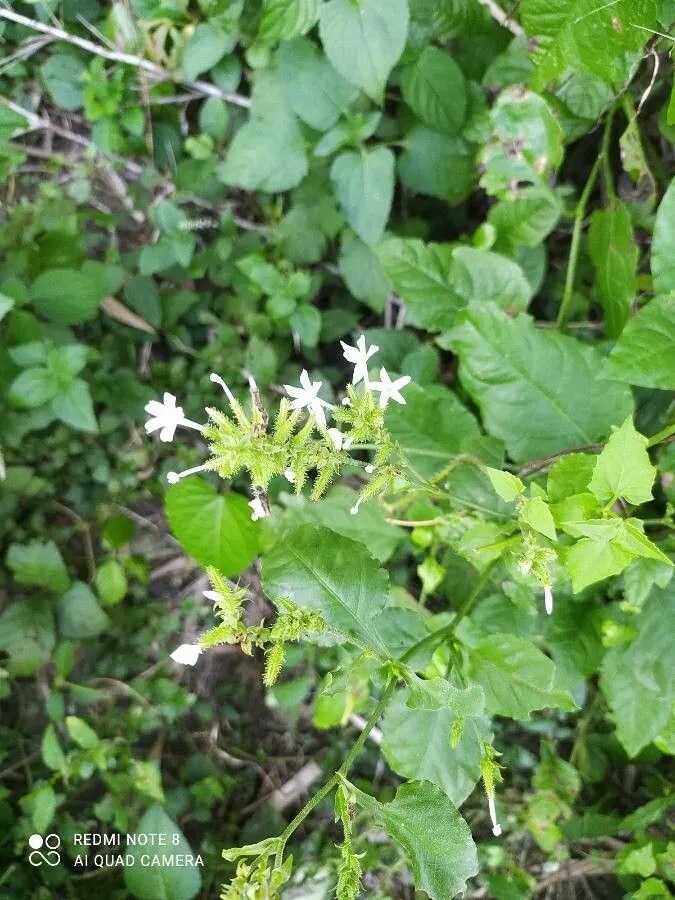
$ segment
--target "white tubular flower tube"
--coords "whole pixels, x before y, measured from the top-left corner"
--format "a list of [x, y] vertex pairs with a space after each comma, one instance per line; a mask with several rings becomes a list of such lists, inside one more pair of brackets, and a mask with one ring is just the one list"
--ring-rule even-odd
[[492, 829], [493, 835], [497, 837], [502, 834], [502, 829], [501, 825], [497, 821], [494, 797], [488, 796], [488, 807], [491, 820], [492, 824]]
[[553, 612], [553, 594], [550, 586], [545, 584], [544, 589], [544, 596], [545, 610], [547, 615], [551, 615]]
[[227, 398], [231, 403], [235, 402], [235, 398], [227, 385], [222, 378], [222, 377], [215, 373], [211, 373], [210, 378], [211, 382], [217, 384], [221, 387]]
[[355, 366], [352, 379], [352, 384], [357, 384], [363, 380], [366, 386], [369, 387], [368, 370], [368, 361], [380, 348], [375, 345], [366, 348], [366, 343], [365, 336], [361, 335], [357, 341], [356, 346], [350, 346], [340, 340], [343, 351], [344, 358]]
[[194, 666], [203, 651], [201, 647], [197, 644], [182, 644], [170, 654], [170, 658], [174, 661], [182, 665]]
[[203, 426], [185, 417], [183, 408], [176, 405], [176, 396], [165, 391], [162, 403], [155, 400], [148, 402], [145, 407], [145, 411], [150, 417], [145, 426], [145, 430], [149, 434], [159, 430], [159, 437], [162, 442], [171, 442], [174, 437], [176, 428], [180, 426], [191, 428], [199, 431], [203, 431]]
[[262, 502], [259, 497], [256, 497], [247, 504], [252, 509], [251, 519], [254, 521], [266, 517], [268, 514], [265, 509]]
[[202, 465], [188, 469], [181, 472], [174, 472], [174, 471], [167, 473], [167, 481], [172, 485], [177, 484], [182, 479], [193, 474], [208, 470], [208, 464]]

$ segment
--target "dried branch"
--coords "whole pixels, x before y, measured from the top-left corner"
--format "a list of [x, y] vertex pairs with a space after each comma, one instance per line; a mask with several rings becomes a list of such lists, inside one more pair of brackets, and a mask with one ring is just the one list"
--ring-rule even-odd
[[479, 3], [487, 8], [492, 16], [500, 25], [508, 30], [513, 34], [517, 36], [521, 36], [525, 33], [522, 27], [511, 19], [509, 14], [504, 11], [494, 0], [479, 0]]

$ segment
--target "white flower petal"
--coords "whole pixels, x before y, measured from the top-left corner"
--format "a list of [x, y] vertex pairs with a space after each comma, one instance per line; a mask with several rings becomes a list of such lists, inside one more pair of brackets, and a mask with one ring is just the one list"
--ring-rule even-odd
[[545, 584], [544, 588], [544, 592], [545, 610], [547, 615], [551, 615], [553, 612], [553, 594], [550, 586]]
[[202, 648], [197, 644], [181, 644], [174, 652], [169, 655], [171, 659], [180, 664], [185, 665], [194, 666], [202, 652]]
[[251, 519], [255, 521], [268, 515], [259, 497], [256, 497], [247, 504], [252, 509]]

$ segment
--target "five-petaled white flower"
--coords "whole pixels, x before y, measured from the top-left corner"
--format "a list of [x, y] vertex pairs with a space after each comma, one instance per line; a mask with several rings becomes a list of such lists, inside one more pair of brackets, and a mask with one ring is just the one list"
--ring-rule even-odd
[[358, 384], [362, 379], [367, 387], [369, 386], [368, 371], [368, 361], [380, 348], [375, 345], [366, 348], [366, 340], [364, 335], [361, 335], [357, 341], [355, 346], [351, 346], [341, 341], [340, 342], [344, 352], [343, 354], [345, 359], [354, 365], [354, 370], [352, 378], [352, 384]]
[[248, 504], [252, 511], [251, 518], [253, 521], [257, 521], [258, 519], [266, 517], [268, 514], [260, 498], [255, 496]]
[[307, 408], [314, 416], [319, 425], [325, 426], [326, 422], [324, 408], [332, 408], [330, 404], [318, 397], [318, 393], [322, 386], [322, 382], [311, 382], [307, 371], [303, 370], [300, 377], [301, 388], [299, 388], [289, 385], [284, 385], [285, 390], [292, 399], [289, 408], [293, 410]]
[[146, 432], [150, 434], [158, 430], [160, 431], [159, 437], [162, 442], [169, 442], [173, 440], [176, 428], [180, 425], [202, 431], [202, 426], [197, 423], [185, 418], [183, 408], [176, 405], [176, 397], [166, 391], [163, 396], [163, 403], [152, 399], [144, 408], [146, 413], [151, 417], [145, 425]]
[[185, 665], [194, 666], [203, 651], [201, 647], [197, 644], [181, 644], [174, 652], [170, 654], [170, 658], [181, 665]]
[[545, 610], [548, 616], [553, 613], [553, 594], [550, 586], [545, 584], [544, 589], [544, 594]]
[[336, 449], [340, 450], [349, 448], [353, 442], [353, 438], [344, 436], [338, 428], [327, 428], [327, 433]]
[[380, 408], [384, 409], [391, 398], [400, 404], [406, 404], [404, 397], [400, 394], [400, 390], [408, 384], [412, 379], [408, 376], [403, 376], [392, 382], [385, 368], [380, 368], [380, 382], [373, 382], [370, 386], [375, 390], [380, 392]]

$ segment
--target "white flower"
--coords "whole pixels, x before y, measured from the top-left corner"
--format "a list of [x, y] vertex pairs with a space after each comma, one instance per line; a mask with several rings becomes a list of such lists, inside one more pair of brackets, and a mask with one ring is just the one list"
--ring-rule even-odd
[[492, 824], [492, 829], [493, 835], [497, 837], [502, 834], [502, 827], [497, 821], [494, 797], [488, 797], [488, 804], [489, 812]]
[[288, 482], [292, 484], [295, 483], [295, 475], [292, 468], [288, 467], [284, 472], [284, 476]]
[[375, 466], [372, 464], [367, 464], [365, 467], [365, 472], [368, 474], [372, 474], [375, 470]]
[[300, 377], [301, 389], [290, 385], [284, 385], [285, 390], [292, 399], [289, 408], [293, 410], [307, 408], [314, 416], [319, 425], [325, 426], [326, 422], [324, 407], [328, 408], [332, 408], [330, 404], [318, 397], [318, 393], [322, 386], [322, 382], [310, 382], [309, 376], [306, 370], [303, 370]]
[[202, 652], [202, 648], [197, 644], [181, 644], [174, 652], [170, 654], [170, 658], [181, 665], [185, 665], [194, 666]]
[[352, 383], [357, 385], [362, 379], [367, 387], [369, 385], [368, 374], [368, 360], [380, 349], [375, 344], [367, 348], [366, 343], [365, 336], [361, 335], [357, 341], [356, 346], [350, 346], [340, 340], [343, 351], [344, 358], [349, 362], [355, 365], [352, 379]]
[[330, 428], [326, 431], [337, 450], [347, 449], [353, 444], [353, 437], [345, 437], [339, 429], [335, 428]]
[[544, 596], [545, 610], [547, 615], [551, 615], [553, 611], [553, 596], [551, 588], [549, 585], [544, 585]]
[[169, 442], [173, 440], [176, 428], [180, 425], [202, 431], [202, 426], [197, 423], [185, 418], [183, 408], [176, 405], [176, 397], [166, 391], [163, 396], [163, 402], [152, 400], [144, 408], [146, 413], [151, 417], [144, 426], [148, 435], [160, 429], [160, 441]]
[[254, 521], [266, 517], [268, 514], [260, 498], [255, 496], [248, 504], [252, 511], [251, 518]]
[[380, 408], [384, 409], [391, 398], [404, 406], [406, 402], [399, 390], [406, 386], [412, 379], [408, 376], [404, 376], [392, 382], [385, 368], [380, 368], [380, 382], [373, 382], [370, 386], [375, 390], [380, 392]]

